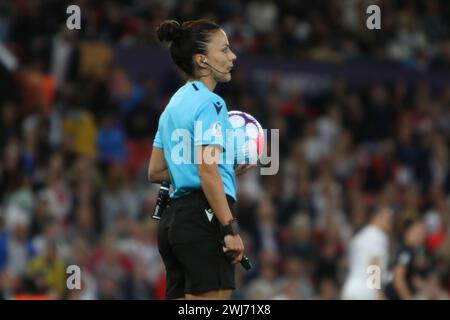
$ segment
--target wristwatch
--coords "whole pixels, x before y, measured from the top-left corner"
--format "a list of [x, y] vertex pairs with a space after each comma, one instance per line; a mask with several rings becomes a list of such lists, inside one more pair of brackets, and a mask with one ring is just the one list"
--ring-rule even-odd
[[236, 218], [232, 220], [230, 220], [230, 222], [228, 224], [220, 226], [220, 230], [222, 237], [225, 237], [227, 235], [237, 235], [239, 232], [239, 226]]

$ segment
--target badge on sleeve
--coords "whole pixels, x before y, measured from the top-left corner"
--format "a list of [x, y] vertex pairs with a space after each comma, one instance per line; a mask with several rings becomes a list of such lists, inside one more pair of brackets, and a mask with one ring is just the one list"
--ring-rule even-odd
[[222, 130], [221, 125], [219, 121], [216, 121], [212, 123], [211, 128], [212, 136], [219, 138], [223, 137], [222, 136]]

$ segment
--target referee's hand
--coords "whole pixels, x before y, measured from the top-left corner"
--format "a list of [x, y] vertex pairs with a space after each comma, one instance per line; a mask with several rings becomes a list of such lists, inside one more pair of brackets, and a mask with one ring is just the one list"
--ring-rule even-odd
[[226, 235], [224, 238], [224, 243], [223, 250], [226, 255], [231, 261], [232, 265], [240, 262], [243, 256], [244, 250], [244, 246], [241, 238], [238, 234], [236, 235]]
[[252, 169], [257, 167], [256, 165], [244, 164], [240, 164], [242, 165], [238, 165], [235, 169], [235, 175], [238, 176], [245, 174], [248, 171]]

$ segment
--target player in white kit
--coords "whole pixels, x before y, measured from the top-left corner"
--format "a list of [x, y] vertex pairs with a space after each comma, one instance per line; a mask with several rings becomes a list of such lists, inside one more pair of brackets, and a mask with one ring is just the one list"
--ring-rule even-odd
[[[342, 299], [351, 300], [371, 300], [383, 298], [382, 289], [388, 273], [389, 243], [389, 234], [393, 221], [393, 211], [387, 206], [381, 206], [372, 210], [369, 224], [358, 232], [352, 239], [349, 248], [349, 272], [343, 287], [342, 294]], [[380, 284], [379, 286], [370, 281], [369, 277], [375, 275], [374, 270], [379, 268]]]

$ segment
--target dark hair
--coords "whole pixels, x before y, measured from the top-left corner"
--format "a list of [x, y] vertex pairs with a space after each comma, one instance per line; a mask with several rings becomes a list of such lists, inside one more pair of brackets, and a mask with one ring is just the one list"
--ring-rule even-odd
[[413, 215], [406, 217], [402, 222], [402, 226], [401, 224], [402, 229], [402, 233], [404, 234], [415, 224], [423, 221], [421, 217], [417, 215]]
[[156, 31], [157, 36], [160, 42], [168, 42], [172, 59], [176, 65], [188, 75], [192, 76], [194, 73], [194, 64], [192, 59], [194, 54], [207, 54], [207, 49], [206, 48], [212, 33], [220, 29], [219, 25], [209, 20], [202, 19], [200, 20], [185, 21], [181, 26], [176, 20], [166, 20], [159, 25]]
[[372, 220], [374, 218], [379, 214], [383, 212], [386, 208], [388, 210], [392, 210], [394, 209], [390, 206], [385, 204], [376, 203], [374, 204], [373, 204], [368, 207], [367, 214], [368, 221]]

